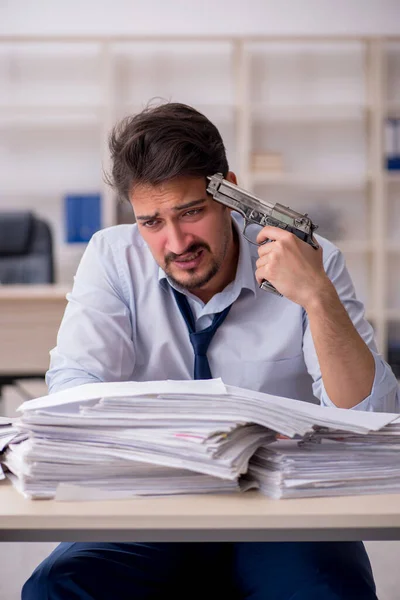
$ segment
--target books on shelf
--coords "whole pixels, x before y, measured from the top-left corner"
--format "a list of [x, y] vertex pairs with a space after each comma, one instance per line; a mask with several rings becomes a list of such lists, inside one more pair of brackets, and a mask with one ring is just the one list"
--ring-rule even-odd
[[266, 172], [274, 174], [278, 174], [283, 173], [284, 167], [282, 154], [273, 152], [254, 152], [251, 156], [251, 164], [250, 166], [252, 171], [261, 172]]
[[364, 412], [322, 407], [317, 405], [225, 385], [219, 378], [214, 380], [101, 383], [83, 385], [22, 403], [19, 409], [21, 415], [12, 425], [16, 437], [9, 439], [1, 460], [8, 476], [19, 491], [28, 498], [55, 498], [60, 500], [120, 498], [136, 495], [151, 495], [236, 492], [257, 488], [273, 498], [392, 491], [400, 489], [400, 469], [395, 466], [400, 447], [400, 418], [394, 414]]

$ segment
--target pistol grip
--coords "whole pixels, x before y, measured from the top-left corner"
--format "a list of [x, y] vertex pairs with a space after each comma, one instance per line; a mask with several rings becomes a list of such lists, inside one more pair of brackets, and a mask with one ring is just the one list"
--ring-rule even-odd
[[281, 297], [283, 296], [271, 283], [266, 280], [264, 280], [259, 287], [265, 291], [268, 291], [277, 295]]

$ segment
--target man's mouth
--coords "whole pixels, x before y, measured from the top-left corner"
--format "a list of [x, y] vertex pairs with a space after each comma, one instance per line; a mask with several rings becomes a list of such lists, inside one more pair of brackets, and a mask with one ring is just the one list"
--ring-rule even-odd
[[200, 264], [204, 250], [205, 249], [201, 248], [195, 252], [189, 253], [185, 255], [180, 256], [172, 262], [180, 268], [186, 270], [196, 268]]

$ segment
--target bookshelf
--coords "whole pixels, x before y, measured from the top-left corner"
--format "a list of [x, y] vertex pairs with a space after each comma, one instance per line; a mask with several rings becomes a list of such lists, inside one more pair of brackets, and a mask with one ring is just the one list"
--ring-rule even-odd
[[[64, 244], [62, 197], [68, 193], [102, 192], [104, 227], [133, 219], [129, 208], [119, 206], [113, 193], [103, 182], [103, 170], [109, 167], [107, 136], [114, 123], [123, 116], [141, 110], [151, 98], [187, 102], [203, 112], [219, 127], [226, 145], [231, 168], [237, 172], [240, 185], [264, 197], [309, 213], [324, 234], [342, 249], [359, 295], [366, 305], [367, 315], [375, 329], [379, 350], [386, 356], [389, 340], [399, 342], [400, 308], [399, 276], [400, 172], [385, 170], [384, 124], [387, 117], [400, 117], [400, 38], [371, 36], [316, 38], [309, 37], [221, 36], [208, 37], [52, 36], [0, 36], [0, 201], [2, 208], [33, 208], [51, 221], [55, 234], [58, 281], [69, 284], [85, 246]], [[252, 160], [255, 153], [271, 153], [281, 157], [282, 167], [274, 170], [253, 169]]]

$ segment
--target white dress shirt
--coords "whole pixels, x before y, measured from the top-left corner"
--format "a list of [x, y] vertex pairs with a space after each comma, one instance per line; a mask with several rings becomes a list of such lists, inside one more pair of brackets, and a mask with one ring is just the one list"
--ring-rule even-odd
[[[46, 377], [50, 392], [86, 383], [101, 381], [187, 379], [193, 378], [194, 355], [186, 325], [175, 302], [166, 274], [157, 264], [135, 225], [121, 225], [99, 231], [92, 238], [79, 265], [57, 340], [57, 346], [51, 352], [50, 367]], [[302, 307], [285, 298], [260, 290], [255, 279], [257, 248], [240, 236], [239, 261], [235, 280], [205, 304], [195, 296], [185, 291], [195, 318], [197, 331], [209, 325], [214, 314], [233, 304], [228, 316], [216, 332], [207, 353], [213, 377], [221, 377], [224, 383], [273, 394], [333, 406], [324, 388], [306, 313]], [[400, 412], [400, 396], [397, 381], [390, 368], [377, 352], [371, 325], [364, 319], [364, 307], [357, 298], [342, 254], [333, 244], [320, 236], [316, 236], [323, 249], [324, 266], [356, 328], [373, 353], [376, 367], [372, 393], [354, 409]]]

